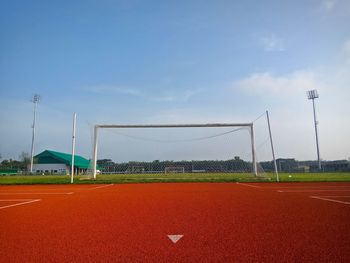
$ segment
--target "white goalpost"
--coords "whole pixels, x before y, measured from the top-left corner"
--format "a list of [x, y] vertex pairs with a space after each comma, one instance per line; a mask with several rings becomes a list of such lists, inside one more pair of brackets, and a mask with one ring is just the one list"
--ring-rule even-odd
[[[252, 123], [220, 123], [198, 124], [161, 124], [131, 125], [94, 125], [93, 144], [92, 169], [92, 175], [95, 180], [96, 178], [97, 163], [98, 149], [99, 131], [102, 129], [127, 130], [128, 131], [133, 130], [158, 129], [175, 129], [177, 130], [193, 128], [204, 128], [208, 129], [215, 128], [235, 128], [239, 129], [244, 128], [248, 130], [250, 135], [249, 137], [250, 145], [251, 167], [250, 171], [256, 176], [258, 175], [257, 162], [255, 144], [254, 126], [252, 121]], [[209, 139], [231, 133], [237, 130], [230, 130], [224, 133], [214, 135], [206, 137], [189, 140], [181, 140], [184, 141], [191, 141], [205, 139]], [[130, 135], [119, 133], [124, 136], [139, 139], [142, 137], [137, 138]], [[154, 139], [151, 141], [157, 142], [161, 142], [161, 140]], [[176, 165], [179, 167], [182, 165]]]

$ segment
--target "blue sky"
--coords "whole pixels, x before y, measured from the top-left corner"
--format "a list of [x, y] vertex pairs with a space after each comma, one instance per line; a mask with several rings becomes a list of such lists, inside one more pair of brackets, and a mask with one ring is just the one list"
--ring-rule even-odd
[[[191, 1], [92, 0], [82, 1], [3, 1], [0, 5], [0, 108], [0, 153], [3, 158], [17, 158], [22, 151], [30, 152], [32, 112], [31, 96], [37, 92], [43, 97], [38, 109], [36, 152], [48, 149], [69, 152], [71, 145], [71, 122], [73, 111], [78, 114], [77, 152], [88, 157], [91, 151], [90, 126], [99, 123], [163, 123], [250, 122], [266, 110], [270, 112], [278, 157], [289, 157], [299, 159], [315, 159], [316, 155], [311, 104], [306, 98], [306, 90], [318, 89], [320, 96], [316, 104], [319, 123], [321, 157], [326, 160], [350, 158], [349, 122], [350, 108], [350, 2], [346, 0], [256, 1]], [[106, 156], [113, 158], [116, 147], [105, 147]]]

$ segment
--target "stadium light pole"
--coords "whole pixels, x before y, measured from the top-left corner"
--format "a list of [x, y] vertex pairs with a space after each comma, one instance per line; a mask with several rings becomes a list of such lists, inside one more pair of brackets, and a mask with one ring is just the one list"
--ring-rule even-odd
[[308, 94], [308, 99], [311, 100], [312, 100], [313, 106], [314, 124], [315, 128], [316, 142], [317, 152], [318, 164], [318, 168], [320, 172], [322, 168], [321, 163], [319, 147], [318, 131], [317, 127], [318, 123], [316, 116], [315, 106], [315, 102], [314, 100], [319, 97], [317, 90], [310, 90], [306, 93]]
[[76, 131], [76, 113], [74, 113], [73, 116], [73, 126], [72, 143], [72, 150], [71, 167], [71, 184], [73, 184], [74, 170], [74, 164], [75, 158], [74, 160], [75, 156], [74, 158], [75, 152], [75, 147]]
[[32, 134], [31, 151], [31, 158], [30, 169], [30, 173], [33, 173], [33, 167], [34, 149], [35, 132], [36, 116], [36, 108], [38, 103], [40, 102], [41, 98], [39, 94], [34, 94], [32, 100], [31, 100], [34, 104], [34, 114], [32, 128]]

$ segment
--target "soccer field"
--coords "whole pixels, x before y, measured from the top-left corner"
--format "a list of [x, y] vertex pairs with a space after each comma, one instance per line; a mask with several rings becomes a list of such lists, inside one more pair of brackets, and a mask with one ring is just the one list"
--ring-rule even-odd
[[[97, 175], [96, 180], [88, 180], [88, 178], [83, 176], [76, 176], [74, 180], [74, 184], [115, 183], [144, 183], [167, 182], [275, 182], [276, 178], [274, 173], [267, 173], [262, 177], [256, 177], [251, 174], [245, 173], [222, 173], [218, 174], [214, 173], [176, 173], [172, 174], [103, 174]], [[350, 173], [280, 173], [280, 182], [335, 182], [350, 181]], [[0, 176], [0, 184], [66, 184], [70, 183], [70, 176], [34, 176], [24, 175], [22, 176]]]

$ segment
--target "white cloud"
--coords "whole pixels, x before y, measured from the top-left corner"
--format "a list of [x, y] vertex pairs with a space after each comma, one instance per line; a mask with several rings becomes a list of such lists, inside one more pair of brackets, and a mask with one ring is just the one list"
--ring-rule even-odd
[[251, 95], [256, 95], [271, 111], [273, 125], [276, 142], [277, 155], [281, 157], [294, 157], [298, 159], [312, 159], [316, 158], [315, 144], [312, 109], [311, 104], [307, 101], [305, 91], [315, 89], [319, 91], [320, 97], [317, 101], [316, 106], [319, 125], [319, 133], [321, 152], [321, 157], [328, 160], [349, 158], [350, 141], [346, 139], [350, 131], [350, 125], [346, 121], [350, 113], [350, 108], [348, 102], [350, 99], [350, 91], [349, 87], [350, 79], [350, 37], [339, 48], [339, 53], [336, 55], [341, 57], [338, 63], [317, 68], [297, 71], [286, 74], [274, 74], [270, 72], [254, 73], [244, 78], [237, 80], [232, 84], [231, 88], [235, 93], [244, 92]]
[[103, 95], [113, 95], [117, 94], [126, 95], [134, 97], [141, 97], [147, 100], [159, 102], [187, 102], [196, 95], [204, 91], [201, 89], [187, 89], [183, 91], [175, 90], [166, 90], [158, 93], [154, 92], [158, 95], [147, 95], [143, 92], [138, 89], [120, 86], [110, 85], [97, 85], [95, 86], [88, 86], [83, 88], [83, 90], [92, 93]]
[[322, 2], [322, 7], [325, 11], [329, 12], [333, 10], [335, 7], [337, 3], [337, 0], [325, 0], [323, 1]]
[[223, 123], [228, 122], [226, 123], [238, 122], [242, 123], [251, 122], [257, 116], [253, 114], [246, 112], [237, 112], [229, 111], [225, 108], [224, 110], [213, 107], [189, 107], [187, 108], [179, 108], [164, 110], [155, 113], [151, 115], [144, 119], [144, 123], [218, 123], [222, 122]]
[[350, 99], [350, 91], [349, 87], [350, 79], [350, 38], [348, 38], [344, 43], [342, 49], [340, 53], [340, 60], [338, 64], [332, 68], [332, 71], [328, 73], [329, 77], [329, 81], [330, 83], [337, 93], [342, 94], [343, 98]]
[[322, 0], [318, 5], [316, 11], [327, 16], [333, 15], [340, 16], [346, 16], [350, 15], [350, 1], [348, 0]]
[[242, 90], [250, 94], [262, 95], [271, 96], [286, 96], [297, 95], [308, 90], [316, 89], [324, 86], [317, 82], [315, 76], [314, 72], [302, 71], [297, 71], [291, 74], [276, 76], [268, 72], [262, 73], [254, 73], [249, 76], [248, 77], [234, 82], [232, 88]]
[[132, 88], [119, 86], [107, 85], [99, 85], [95, 86], [89, 86], [84, 88], [86, 91], [98, 94], [104, 95], [121, 94], [133, 96], [142, 96], [142, 94], [137, 90]]
[[196, 95], [198, 95], [198, 94], [203, 92], [203, 90], [201, 89], [188, 89], [187, 91], [186, 89], [182, 95], [183, 95], [183, 100], [186, 101], [187, 101]]
[[268, 52], [275, 51], [285, 51], [286, 49], [285, 41], [280, 37], [277, 36], [273, 34], [270, 34], [270, 35], [260, 38], [259, 43], [265, 51], [270, 51]]
[[166, 91], [163, 95], [151, 97], [151, 99], [154, 101], [165, 102], [186, 102], [190, 100], [192, 98], [200, 93], [204, 92], [203, 91], [202, 89], [188, 89], [186, 90], [181, 92], [177, 91]]
[[343, 52], [345, 57], [345, 61], [346, 63], [350, 63], [350, 38], [346, 40], [343, 46]]
[[177, 99], [174, 96], [170, 95], [166, 95], [162, 96], [155, 96], [151, 98], [153, 101], [164, 102], [169, 102], [174, 101]]

